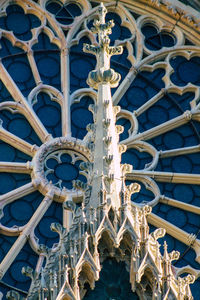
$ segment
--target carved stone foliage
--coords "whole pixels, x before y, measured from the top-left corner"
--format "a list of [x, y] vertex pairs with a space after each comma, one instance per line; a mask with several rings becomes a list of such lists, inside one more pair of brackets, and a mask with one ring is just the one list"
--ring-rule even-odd
[[[124, 261], [130, 273], [130, 280], [132, 291], [136, 291], [138, 296], [142, 299], [152, 299], [154, 292], [157, 299], [163, 299], [167, 297], [174, 299], [181, 299], [182, 295], [185, 295], [186, 299], [193, 299], [188, 285], [194, 282], [195, 276], [191, 274], [184, 278], [175, 278], [172, 266], [171, 261], [179, 257], [178, 250], [168, 254], [166, 243], [164, 246], [165, 249], [163, 257], [160, 253], [160, 245], [157, 240], [165, 235], [165, 229], [158, 229], [150, 235], [148, 226], [146, 220], [146, 215], [150, 214], [151, 210], [148, 206], [141, 208], [134, 207], [134, 211], [131, 207], [128, 202], [121, 207], [119, 214], [116, 214], [111, 205], [106, 204], [95, 209], [91, 212], [86, 210], [84, 215], [83, 211], [75, 214], [74, 221], [68, 234], [61, 226], [56, 226], [56, 230], [60, 236], [60, 241], [56, 249], [48, 252], [46, 265], [40, 276], [36, 274], [34, 275], [28, 299], [36, 299], [40, 294], [42, 298], [48, 297], [50, 299], [63, 299], [68, 296], [71, 299], [82, 299], [87, 291], [86, 287], [89, 285], [92, 290], [95, 285], [95, 281], [99, 279], [99, 275], [102, 263], [111, 256], [118, 261]], [[145, 288], [148, 281], [148, 289]], [[49, 291], [53, 291], [50, 297]]]

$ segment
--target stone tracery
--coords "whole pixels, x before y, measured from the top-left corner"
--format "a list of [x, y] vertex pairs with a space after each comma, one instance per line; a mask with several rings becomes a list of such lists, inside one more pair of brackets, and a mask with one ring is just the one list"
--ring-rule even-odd
[[[115, 10], [121, 16], [121, 25], [128, 29], [132, 36], [116, 42], [117, 46], [121, 44], [125, 44], [125, 52], [128, 56], [123, 58], [133, 65], [129, 73], [122, 74], [123, 82], [112, 97], [116, 105], [119, 101], [123, 108], [123, 96], [127, 97], [125, 93], [139, 72], [148, 72], [152, 74], [160, 70], [165, 70], [163, 89], [158, 93], [150, 92], [143, 106], [139, 105], [134, 112], [130, 108], [130, 114], [125, 109], [118, 113], [118, 117], [122, 116], [130, 120], [131, 126], [128, 138], [124, 141], [128, 148], [140, 149], [145, 147], [153, 157], [152, 168], [148, 165], [142, 171], [136, 170], [127, 175], [127, 179], [140, 181], [151, 188], [155, 196], [154, 201], [147, 201], [153, 206], [158, 203], [166, 203], [171, 206], [180, 207], [180, 202], [166, 195], [162, 196], [156, 182], [169, 182], [199, 184], [199, 174], [185, 174], [155, 170], [158, 160], [179, 155], [196, 153], [200, 150], [198, 145], [168, 149], [160, 152], [151, 146], [148, 141], [154, 139], [160, 134], [165, 134], [174, 129], [188, 123], [192, 120], [199, 122], [199, 110], [198, 99], [199, 95], [198, 82], [192, 79], [190, 83], [185, 87], [188, 82], [179, 79], [181, 72], [176, 75], [171, 62], [178, 53], [181, 58], [186, 58], [188, 62], [198, 58], [199, 52], [198, 46], [183, 46], [186, 29], [181, 29], [171, 24], [166, 25], [166, 20], [160, 21], [155, 17], [138, 18], [137, 23], [122, 5]], [[58, 23], [50, 15], [46, 14], [50, 27], [46, 22], [39, 9], [35, 14], [39, 16], [43, 23], [34, 33], [32, 40], [26, 43], [19, 39], [14, 32], [3, 32], [3, 36], [28, 53], [28, 58], [37, 88], [30, 93], [28, 98], [37, 101], [35, 96], [41, 91], [48, 94], [51, 100], [61, 104], [62, 110], [62, 135], [68, 138], [70, 133], [69, 86], [68, 75], [64, 70], [68, 64], [68, 58], [64, 34], [59, 29]], [[12, 112], [19, 112], [26, 117], [43, 143], [51, 142], [51, 137], [33, 109], [26, 101], [24, 93], [25, 89], [20, 82], [20, 77], [16, 79], [17, 85], [11, 80], [9, 74], [13, 75], [8, 62], [5, 66], [1, 63], [1, 79], [8, 91], [18, 104], [4, 103], [1, 106], [2, 111], [7, 110]], [[174, 93], [183, 96], [187, 93], [193, 93], [191, 105], [181, 110], [181, 115], [169, 116], [165, 123], [152, 128], [145, 128], [144, 132], [139, 133], [138, 124], [139, 117], [169, 93]], [[33, 54], [29, 46], [37, 44], [37, 36], [43, 30], [53, 44], [62, 49], [61, 56], [62, 92], [59, 91], [59, 83], [52, 78], [50, 71], [40, 75], [40, 71], [46, 63], [44, 58], [35, 63]], [[96, 9], [90, 10], [90, 4], [84, 0], [80, 4], [84, 14], [75, 19], [74, 25], [60, 24], [65, 33], [69, 31], [67, 37], [67, 47], [74, 46], [86, 35], [90, 38], [92, 42], [96, 42], [88, 27], [84, 13], [92, 19], [92, 14], [96, 15]], [[177, 48], [173, 50], [173, 43], [169, 45], [162, 44], [162, 48], [159, 53], [160, 46], [155, 49], [152, 40], [145, 41], [140, 29], [151, 20], [163, 34], [173, 31], [174, 42]], [[151, 214], [148, 218], [149, 222], [156, 226], [166, 228], [167, 232], [193, 248], [196, 252], [198, 260], [199, 252], [199, 240], [194, 238], [190, 239], [190, 235], [155, 215]], [[2, 140], [12, 146], [32, 157], [40, 145], [32, 147], [32, 142], [26, 142], [19, 138], [13, 136], [10, 131], [2, 127], [0, 131]], [[21, 162], [1, 163], [1, 170], [5, 172], [9, 169], [10, 172], [31, 173], [31, 165]], [[30, 227], [26, 226], [27, 234], [24, 229], [6, 228], [2, 227], [2, 231], [18, 235], [20, 230], [23, 234], [21, 234], [24, 243], [28, 234], [34, 249], [39, 253], [39, 246], [33, 234], [29, 232]], [[94, 91], [86, 88], [85, 84], [81, 78], [79, 82], [81, 88], [78, 96], [80, 101], [86, 95], [90, 95], [94, 102], [97, 96]], [[23, 195], [34, 191], [41, 184], [35, 180], [18, 190]], [[6, 199], [7, 203], [17, 200], [16, 195], [11, 192], [2, 196], [2, 202]], [[186, 203], [181, 203], [184, 210], [194, 213], [198, 213], [198, 208]], [[53, 198], [53, 191], [49, 191], [45, 199], [49, 206]], [[27, 1], [23, 3], [18, 1], [19, 6], [24, 8], [25, 13], [28, 13]], [[92, 131], [84, 137], [85, 146], [92, 137]], [[191, 39], [196, 42], [198, 33]], [[115, 69], [115, 59], [110, 65]], [[40, 208], [37, 214], [43, 216]], [[13, 248], [13, 254], [16, 250], [17, 243]], [[16, 62], [24, 65], [23, 60]], [[51, 56], [48, 61], [55, 61]], [[110, 12], [115, 11], [110, 6]], [[82, 190], [86, 188], [82, 184]], [[73, 99], [77, 100], [76, 94]], [[191, 269], [194, 275], [195, 270]], [[174, 13], [174, 18], [178, 17]], [[137, 43], [133, 43], [137, 38]], [[147, 57], [142, 59], [143, 55]]]

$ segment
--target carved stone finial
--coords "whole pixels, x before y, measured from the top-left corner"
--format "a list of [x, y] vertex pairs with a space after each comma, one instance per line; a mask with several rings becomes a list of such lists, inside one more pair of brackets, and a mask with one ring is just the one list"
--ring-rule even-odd
[[99, 20], [94, 21], [93, 26], [91, 30], [93, 33], [98, 34], [98, 46], [91, 45], [87, 44], [84, 44], [83, 51], [95, 55], [97, 58], [97, 63], [96, 70], [90, 71], [87, 82], [89, 86], [93, 88], [98, 89], [98, 85], [103, 83], [108, 84], [112, 87], [117, 87], [118, 83], [121, 78], [120, 74], [116, 72], [110, 68], [110, 57], [113, 55], [117, 55], [121, 54], [123, 50], [122, 46], [116, 46], [110, 47], [110, 40], [108, 36], [112, 32], [111, 29], [114, 25], [113, 19], [105, 23], [105, 16], [107, 11], [102, 2], [98, 8], [99, 16]]
[[107, 10], [103, 3], [101, 2], [99, 7], [98, 10], [100, 19], [100, 23], [102, 24], [105, 23], [105, 18], [107, 11]]
[[168, 251], [167, 250], [168, 246], [166, 241], [164, 241], [164, 246], [163, 244], [164, 250], [164, 255], [163, 256], [164, 260], [168, 261], [169, 259]]

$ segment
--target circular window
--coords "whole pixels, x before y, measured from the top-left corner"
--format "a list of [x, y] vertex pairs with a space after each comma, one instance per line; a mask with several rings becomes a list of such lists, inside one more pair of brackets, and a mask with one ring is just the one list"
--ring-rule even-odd
[[[96, 19], [99, 1], [45, 1], [26, 1], [18, 0], [15, 6], [11, 0], [6, 0], [1, 4], [0, 26], [2, 34], [0, 41], [0, 89], [0, 106], [2, 123], [0, 129], [0, 164], [1, 244], [0, 253], [2, 264], [2, 278], [0, 285], [5, 294], [11, 288], [26, 297], [31, 281], [19, 271], [24, 263], [35, 269], [40, 251], [47, 246], [56, 247], [60, 237], [50, 229], [50, 224], [58, 222], [62, 225], [66, 222], [62, 205], [68, 197], [73, 200], [74, 211], [78, 211], [83, 194], [74, 187], [73, 181], [79, 180], [84, 188], [88, 178], [88, 171], [82, 167], [92, 161], [93, 143], [92, 129], [93, 117], [97, 103], [97, 93], [86, 84], [88, 73], [96, 68], [96, 58], [82, 51], [84, 43], [97, 45], [99, 39], [90, 31], [92, 20]], [[123, 45], [124, 51], [121, 56], [113, 56], [111, 60], [111, 68], [122, 75], [118, 88], [112, 89], [113, 104], [122, 107], [117, 117], [117, 124], [121, 124], [125, 130], [120, 136], [120, 143], [127, 145], [127, 150], [122, 156], [122, 162], [133, 165], [133, 171], [127, 175], [126, 183], [139, 182], [142, 188], [140, 194], [132, 196], [133, 205], [143, 206], [149, 204], [152, 208], [152, 212], [148, 217], [148, 223], [151, 231], [158, 227], [164, 227], [167, 233], [164, 238], [167, 242], [169, 251], [176, 250], [180, 251], [180, 257], [174, 264], [174, 273], [181, 275], [189, 271], [198, 277], [191, 289], [195, 299], [200, 299], [199, 263], [200, 235], [199, 201], [200, 197], [200, 114], [199, 105], [200, 65], [199, 32], [198, 22], [189, 22], [187, 8], [182, 3], [183, 15], [171, 0], [172, 7], [153, 1], [144, 4], [142, 0], [134, 0], [129, 4], [124, 1], [117, 1], [113, 4], [105, 1], [109, 12], [107, 18], [113, 18], [116, 24], [111, 35], [111, 45]], [[118, 294], [130, 297], [117, 279], [114, 286], [110, 279], [110, 273], [107, 283], [104, 279], [104, 297], [118, 298]], [[23, 236], [23, 240], [19, 245], [18, 238]], [[7, 252], [12, 254], [7, 262]], [[103, 273], [102, 278], [108, 278]]]

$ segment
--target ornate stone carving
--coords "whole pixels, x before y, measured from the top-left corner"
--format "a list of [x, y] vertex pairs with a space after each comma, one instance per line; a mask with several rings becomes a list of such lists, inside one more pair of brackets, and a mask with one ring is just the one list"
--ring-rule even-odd
[[[190, 275], [183, 279], [176, 279], [173, 273], [171, 262], [179, 257], [177, 250], [168, 254], [166, 241], [164, 245], [164, 255], [162, 256], [159, 250], [160, 246], [157, 240], [165, 235], [165, 229], [159, 228], [150, 234], [147, 219], [153, 209], [148, 205], [142, 205], [131, 204], [131, 195], [140, 191], [140, 185], [136, 183], [126, 186], [124, 177], [132, 172], [132, 166], [127, 164], [121, 165], [121, 153], [126, 151], [126, 145], [118, 145], [118, 138], [122, 128], [115, 126], [116, 115], [119, 111], [118, 107], [114, 109], [109, 89], [113, 86], [112, 77], [117, 75], [109, 69], [108, 63], [110, 52], [108, 35], [113, 25], [113, 21], [105, 23], [106, 8], [101, 4], [99, 8], [99, 20], [94, 23], [94, 30], [99, 36], [99, 46], [85, 46], [84, 50], [93, 52], [97, 57], [97, 70], [92, 72], [89, 78], [90, 85], [98, 89], [97, 105], [95, 111], [95, 124], [87, 127], [93, 131], [94, 137], [93, 142], [94, 150], [92, 165], [87, 161], [81, 164], [81, 170], [87, 170], [90, 179], [87, 184], [78, 180], [74, 182], [74, 188], [82, 190], [84, 197], [81, 208], [75, 208], [75, 204], [70, 201], [65, 202], [64, 206], [66, 210], [73, 211], [73, 221], [68, 231], [63, 230], [61, 226], [54, 227], [60, 236], [59, 246], [56, 250], [52, 249], [48, 254], [46, 266], [39, 276], [33, 279], [28, 299], [33, 300], [42, 291], [42, 299], [44, 299], [44, 283], [46, 291], [53, 291], [53, 296], [49, 299], [83, 299], [85, 292], [84, 287], [86, 283], [93, 289], [98, 279], [102, 261], [107, 257], [115, 257], [119, 260], [124, 260], [130, 271], [130, 280], [133, 291], [137, 291], [142, 298], [146, 299], [148, 295], [147, 284], [155, 300], [166, 299], [181, 299], [185, 297], [192, 299], [189, 285], [195, 279]], [[83, 148], [82, 151], [88, 153], [87, 149]], [[147, 187], [150, 179], [146, 179]], [[139, 147], [146, 146], [139, 143]], [[101, 60], [105, 54], [105, 60]]]
[[[27, 43], [15, 38], [13, 33], [3, 31], [2, 35], [15, 45], [27, 50], [27, 54], [37, 86], [30, 93], [27, 100], [13, 84], [3, 65], [0, 66], [1, 80], [16, 101], [12, 103], [6, 102], [0, 105], [0, 109], [6, 109], [12, 113], [21, 113], [29, 120], [31, 125], [44, 144], [40, 147], [15, 138], [1, 126], [0, 133], [2, 140], [31, 156], [34, 160], [21, 169], [31, 171], [32, 183], [26, 188], [33, 192], [36, 188], [46, 196], [44, 202], [53, 201], [65, 201], [63, 206], [69, 212], [73, 211], [73, 223], [69, 232], [59, 225], [53, 226], [60, 236], [60, 244], [51, 250], [39, 244], [35, 251], [45, 256], [47, 261], [45, 267], [33, 276], [28, 299], [47, 299], [79, 299], [84, 297], [84, 284], [88, 282], [92, 289], [98, 277], [102, 260], [108, 255], [125, 261], [130, 272], [130, 279], [133, 291], [137, 291], [141, 297], [146, 297], [145, 291], [148, 286], [143, 283], [142, 278], [148, 282], [156, 299], [171, 299], [192, 298], [189, 286], [195, 279], [190, 274], [185, 278], [176, 279], [173, 274], [174, 270], [171, 266], [171, 261], [178, 258], [178, 252], [167, 253], [165, 248], [165, 257], [161, 256], [157, 239], [164, 236], [165, 230], [159, 228], [150, 235], [146, 215], [157, 226], [166, 226], [176, 238], [185, 236], [186, 243], [198, 253], [199, 243], [196, 236], [177, 232], [172, 225], [150, 215], [151, 209], [157, 202], [170, 203], [174, 206], [181, 205], [174, 200], [160, 195], [160, 191], [153, 178], [166, 179], [170, 182], [175, 181], [180, 182], [184, 179], [180, 174], [156, 172], [148, 172], [156, 167], [158, 159], [185, 152], [181, 149], [166, 151], [158, 151], [144, 141], [154, 137], [159, 133], [165, 133], [193, 119], [199, 121], [199, 99], [198, 88], [189, 84], [187, 88], [175, 86], [170, 78], [173, 70], [169, 63], [176, 55], [175, 49], [165, 48], [160, 51], [148, 49], [141, 33], [141, 28], [151, 17], [140, 16], [137, 21], [137, 30], [133, 18], [121, 3], [116, 3], [116, 10], [126, 27], [130, 29], [131, 38], [121, 41], [116, 41], [115, 45], [123, 44], [126, 48], [128, 60], [132, 65], [120, 88], [116, 91], [112, 100], [109, 89], [118, 85], [121, 76], [110, 68], [110, 56], [122, 53], [122, 46], [111, 47], [108, 36], [114, 24], [112, 20], [105, 23], [106, 8], [102, 5], [98, 8], [100, 21], [94, 21], [93, 33], [99, 34], [98, 45], [87, 26], [87, 18], [91, 18], [95, 10], [90, 8], [90, 2], [83, 0], [78, 1], [83, 10], [83, 16], [74, 19], [72, 26], [64, 25], [60, 28], [52, 15], [42, 9], [35, 1], [32, 8], [29, 1], [17, 0], [25, 10], [33, 12], [41, 18], [42, 24], [37, 30], [33, 29], [33, 38]], [[161, 67], [166, 71], [163, 79], [166, 88], [134, 112], [122, 112], [122, 116], [127, 118], [132, 124], [125, 145], [118, 146], [119, 135], [123, 128], [115, 127], [116, 116], [120, 110], [119, 106], [113, 107], [112, 102], [117, 104], [137, 74], [144, 71], [153, 72]], [[155, 7], [159, 7], [159, 11], [164, 17], [152, 17], [153, 23], [160, 31], [164, 28], [166, 31], [174, 34], [179, 55], [190, 59], [200, 54], [196, 46], [183, 45], [184, 35], [178, 27], [182, 27], [185, 32], [190, 28], [195, 37], [191, 39], [199, 41], [198, 26], [198, 19], [179, 9], [168, 1], [139, 0], [141, 6], [138, 13], [148, 6], [148, 12], [155, 13]], [[191, 104], [191, 111], [187, 110], [182, 116], [142, 133], [138, 133], [137, 117], [149, 107], [158, 101], [160, 96], [169, 92], [176, 92], [180, 95], [191, 91], [197, 94]], [[30, 47], [37, 41], [39, 32], [43, 30], [61, 49], [62, 94], [57, 89], [41, 83]], [[99, 95], [91, 89], [80, 89], [80, 94], [75, 92], [69, 98], [69, 80], [67, 75], [69, 48], [76, 43], [86, 33], [96, 45], [84, 45], [84, 50], [97, 56], [97, 68], [89, 74], [88, 82], [91, 87], [98, 89]], [[84, 161], [80, 166], [81, 172], [86, 176], [88, 183], [76, 181], [72, 190], [61, 188], [61, 182], [57, 186], [47, 179], [44, 168], [47, 158], [54, 156], [60, 161], [56, 151], [69, 153], [76, 152]], [[86, 95], [92, 95], [94, 99], [98, 98], [98, 103], [89, 107], [94, 116], [94, 124], [88, 126], [89, 133], [83, 142], [70, 137], [70, 127], [66, 120], [70, 103]], [[32, 108], [39, 101], [37, 97], [39, 92], [47, 92], [51, 99], [61, 105], [63, 110], [62, 123], [62, 133], [66, 138], [53, 139], [36, 116]], [[132, 147], [139, 151], [147, 151], [153, 158], [152, 162], [146, 165], [143, 171], [134, 170], [131, 165], [120, 165], [121, 153]], [[131, 204], [130, 198], [132, 193], [139, 192], [139, 184], [125, 185], [125, 178], [140, 181], [155, 195], [155, 199], [147, 204], [151, 206], [143, 206], [144, 202]], [[79, 200], [83, 198], [82, 207], [78, 209], [74, 201], [66, 200], [68, 193]], [[22, 191], [18, 190], [1, 198], [4, 201], [16, 200], [15, 194]], [[12, 292], [8, 295], [8, 299], [19, 299], [19, 294]], [[197, 184], [200, 177], [190, 176], [190, 182]], [[20, 228], [10, 228], [9, 234], [20, 233]], [[30, 229], [21, 233], [25, 240], [30, 236]], [[37, 219], [46, 211], [39, 208], [36, 215]], [[184, 203], [188, 210], [194, 212], [195, 208]], [[31, 269], [26, 269], [24, 273], [30, 277]], [[186, 150], [196, 152], [200, 149], [198, 147]], [[67, 49], [66, 40], [61, 28], [64, 28], [67, 38]], [[2, 277], [5, 272], [5, 264], [0, 273]], [[6, 258], [8, 264], [11, 260], [11, 256]], [[52, 30], [44, 24], [51, 24]], [[161, 61], [157, 61], [156, 52]], [[31, 223], [34, 229], [37, 223]], [[7, 12], [2, 8], [2, 15]], [[165, 284], [169, 278], [169, 286]], [[109, 8], [111, 3], [105, 3]], [[133, 49], [133, 43], [137, 49]], [[188, 179], [184, 178], [186, 184]]]

